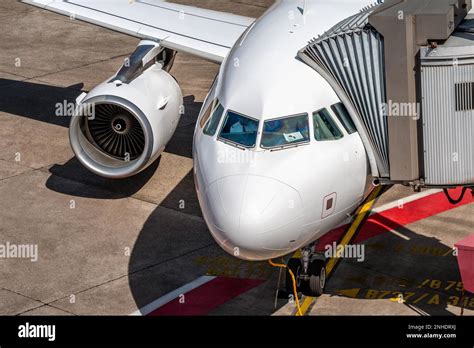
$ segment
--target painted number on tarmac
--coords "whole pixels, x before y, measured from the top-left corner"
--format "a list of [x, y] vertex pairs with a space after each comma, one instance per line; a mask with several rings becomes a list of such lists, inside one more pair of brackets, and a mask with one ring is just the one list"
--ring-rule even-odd
[[[401, 303], [416, 304], [420, 304], [439, 305], [442, 301], [442, 297], [438, 294], [429, 293], [403, 292], [387, 290], [382, 290], [368, 289], [364, 297], [366, 299], [396, 299]], [[462, 305], [460, 296], [447, 296], [447, 304], [454, 306], [460, 306]], [[463, 301], [464, 303], [464, 307], [474, 308], [474, 298], [467, 297], [465, 296]]]
[[394, 251], [398, 253], [402, 253], [402, 252], [414, 255], [435, 256], [442, 256], [451, 255], [452, 248], [424, 245], [422, 244], [407, 246], [403, 244], [396, 244], [393, 248]]
[[455, 290], [461, 292], [462, 292], [463, 288], [463, 284], [462, 281], [444, 281], [433, 279], [426, 279], [417, 287], [420, 288], [427, 287], [429, 288], [439, 290], [439, 289], [448, 291], [451, 290]]
[[201, 256], [195, 259], [195, 263], [203, 266], [207, 269], [206, 274], [214, 276], [219, 276], [235, 278], [244, 278], [248, 279], [252, 278], [257, 279], [269, 279], [272, 273], [272, 268], [265, 262], [246, 262], [242, 260], [224, 256], [218, 257]]

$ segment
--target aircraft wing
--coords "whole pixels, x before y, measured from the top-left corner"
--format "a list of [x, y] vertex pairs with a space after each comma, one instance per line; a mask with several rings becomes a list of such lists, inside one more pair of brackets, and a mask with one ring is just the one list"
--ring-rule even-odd
[[251, 25], [255, 19], [232, 14], [170, 3], [162, 0], [22, 0], [22, 2], [71, 17], [83, 21], [131, 35], [138, 38], [156, 40], [160, 41], [161, 45], [174, 50], [189, 53], [216, 62], [221, 63], [245, 29]]

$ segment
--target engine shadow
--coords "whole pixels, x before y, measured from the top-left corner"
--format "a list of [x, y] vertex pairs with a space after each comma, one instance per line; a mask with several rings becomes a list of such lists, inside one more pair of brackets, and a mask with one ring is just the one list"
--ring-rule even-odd
[[60, 87], [42, 84], [5, 79], [0, 78], [0, 111], [34, 120], [64, 127], [68, 127], [69, 123], [69, 117], [56, 117], [56, 107], [57, 103], [75, 103], [75, 99], [82, 93], [83, 84], [81, 83], [67, 87]]
[[[114, 180], [104, 178], [93, 173], [88, 170], [78, 161], [75, 156], [63, 164], [56, 164], [49, 168], [49, 172], [52, 174], [48, 179], [46, 183], [46, 187], [51, 190], [59, 193], [77, 197], [91, 198], [96, 199], [121, 199], [130, 197], [142, 189], [155, 173], [160, 163], [161, 157], [152, 164], [144, 171], [135, 176], [126, 179]], [[87, 185], [87, 190], [78, 188], [77, 182]]]
[[[0, 78], [0, 111], [42, 122], [64, 127], [68, 127], [70, 119], [67, 117], [56, 116], [56, 112], [57, 104], [74, 103], [76, 99], [83, 91], [84, 84], [80, 83], [67, 87], [61, 87], [24, 81], [20, 81]], [[166, 148], [166, 152], [190, 158], [192, 158], [192, 145], [194, 129], [202, 104], [201, 102], [196, 102], [194, 95], [185, 96], [183, 101], [184, 107], [184, 114], [181, 119], [175, 134]]]

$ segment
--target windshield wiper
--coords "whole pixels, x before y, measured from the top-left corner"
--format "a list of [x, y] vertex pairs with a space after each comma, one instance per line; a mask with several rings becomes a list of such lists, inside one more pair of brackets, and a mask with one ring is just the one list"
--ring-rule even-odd
[[282, 145], [282, 146], [270, 149], [269, 149], [271, 152], [285, 150], [285, 149], [296, 148], [304, 145], [308, 145], [311, 143], [309, 142], [301, 142], [303, 143], [292, 144]]
[[246, 150], [250, 149], [249, 147], [245, 147], [245, 146], [231, 141], [224, 138], [219, 138], [222, 142], [228, 145], [239, 148], [239, 149]]

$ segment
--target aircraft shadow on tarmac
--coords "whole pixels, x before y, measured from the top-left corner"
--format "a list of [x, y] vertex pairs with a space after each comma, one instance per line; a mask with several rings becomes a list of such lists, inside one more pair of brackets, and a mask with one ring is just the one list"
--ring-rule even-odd
[[[450, 316], [455, 314], [447, 310], [448, 302], [461, 311], [461, 303], [462, 292], [461, 279], [456, 258], [453, 254], [452, 248], [444, 244], [438, 238], [425, 236], [380, 215], [376, 214], [366, 224], [365, 229], [371, 229], [370, 224], [383, 225], [395, 230], [399, 235], [387, 232], [364, 241], [366, 251], [364, 262], [360, 263], [353, 259], [346, 260], [339, 265], [333, 277], [329, 280], [326, 293], [332, 296], [340, 296], [358, 299], [372, 300], [381, 299], [387, 300], [391, 299], [394, 305], [406, 306], [420, 315]], [[399, 297], [398, 293], [403, 293], [403, 301], [395, 301]], [[465, 297], [471, 297], [468, 302], [472, 300], [472, 296], [465, 292]], [[443, 219], [434, 215], [431, 219]], [[400, 235], [407, 237], [401, 239]], [[464, 307], [470, 309], [474, 307]]]
[[[137, 308], [141, 308], [170, 292], [204, 275], [209, 275], [232, 278], [257, 279], [265, 281], [258, 288], [246, 292], [221, 308], [216, 308], [217, 314], [228, 315], [270, 315], [275, 312], [274, 303], [278, 273], [266, 262], [255, 263], [236, 259], [222, 250], [212, 238], [204, 221], [196, 218], [201, 213], [194, 189], [193, 176], [191, 171], [189, 176], [184, 178], [181, 182], [165, 199], [161, 205], [152, 212], [145, 222], [140, 232], [131, 251], [128, 268], [128, 284]], [[176, 209], [176, 213], [161, 208], [170, 206], [183, 196], [187, 206], [184, 210]], [[216, 289], [215, 294], [211, 289], [203, 301], [212, 301], [212, 297], [223, 297], [222, 290]], [[280, 306], [284, 305], [287, 301], [283, 299], [278, 301]], [[181, 213], [189, 214], [187, 217]]]

